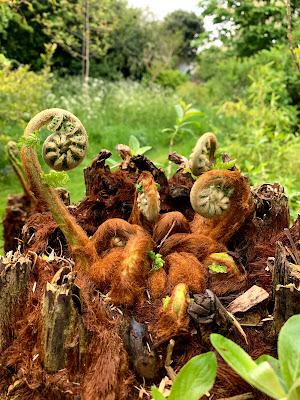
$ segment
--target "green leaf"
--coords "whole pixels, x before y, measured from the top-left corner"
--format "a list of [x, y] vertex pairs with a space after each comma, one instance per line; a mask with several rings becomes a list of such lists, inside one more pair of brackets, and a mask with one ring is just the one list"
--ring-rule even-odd
[[186, 121], [193, 117], [201, 117], [205, 114], [204, 113], [200, 111], [194, 110], [195, 111], [190, 111], [186, 112], [183, 118], [182, 117], [182, 121]]
[[150, 146], [142, 146], [144, 147], [140, 147], [138, 150], [138, 153], [136, 154], [142, 155], [146, 153], [148, 151], [152, 149], [152, 147]]
[[215, 264], [215, 263], [208, 266], [209, 271], [213, 272], [214, 273], [227, 273], [227, 267], [223, 265]]
[[143, 185], [141, 183], [137, 183], [136, 185], [135, 183], [135, 186], [137, 193], [142, 193], [143, 191]]
[[257, 365], [253, 359], [238, 345], [232, 341], [218, 334], [211, 334], [210, 339], [213, 345], [223, 358], [235, 372], [251, 385], [275, 399], [279, 399], [285, 396], [286, 394], [280, 383], [279, 379], [269, 362], [263, 361]]
[[269, 362], [265, 361], [260, 363], [256, 368], [249, 373], [249, 377], [252, 382], [252, 385], [269, 396], [275, 399], [281, 399], [286, 396], [286, 394], [280, 382], [279, 378], [271, 366]]
[[251, 371], [256, 368], [256, 364], [252, 358], [239, 346], [235, 343], [219, 334], [211, 334], [210, 337], [211, 342], [215, 348], [220, 354], [225, 361], [230, 365], [230, 367], [246, 381], [251, 384], [248, 378]]
[[300, 377], [300, 315], [294, 315], [284, 324], [279, 334], [278, 341], [278, 352], [280, 365], [283, 377], [289, 390], [293, 385]]
[[168, 400], [198, 400], [212, 388], [216, 377], [217, 363], [215, 354], [212, 352], [208, 352], [194, 357], [183, 366], [177, 376], [173, 384]]
[[140, 145], [139, 141], [134, 135], [130, 135], [129, 142], [129, 146], [132, 151], [133, 156], [134, 155], [138, 154], [138, 149], [139, 151]]
[[151, 393], [153, 400], [165, 400], [166, 398], [164, 396], [159, 390], [156, 386], [152, 386], [151, 389]]
[[151, 271], [156, 271], [163, 267], [165, 263], [166, 262], [162, 259], [162, 255], [153, 251], [149, 251], [148, 254], [148, 255], [151, 259], [153, 262], [152, 261], [152, 266]]
[[281, 372], [280, 371], [280, 365], [279, 360], [269, 355], [262, 355], [255, 360], [255, 361], [257, 365], [261, 364], [263, 362], [268, 362], [272, 367], [278, 376], [279, 376]]

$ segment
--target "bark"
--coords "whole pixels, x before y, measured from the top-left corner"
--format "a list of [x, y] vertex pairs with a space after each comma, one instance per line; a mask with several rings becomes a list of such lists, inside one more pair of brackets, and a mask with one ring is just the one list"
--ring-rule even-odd
[[28, 257], [23, 255], [19, 252], [14, 253], [10, 252], [6, 256], [0, 258], [0, 351], [2, 351], [14, 337], [14, 326], [23, 309], [23, 304], [27, 297], [29, 276], [32, 266], [32, 260]]
[[288, 260], [288, 252], [281, 242], [277, 242], [276, 251], [273, 271], [272, 275], [273, 279], [273, 292], [275, 303], [273, 316], [274, 316], [273, 326], [276, 334], [278, 334], [282, 326], [288, 318], [295, 314], [300, 314], [300, 293], [299, 289], [300, 279], [300, 274], [295, 265]]
[[82, 308], [79, 289], [74, 283], [75, 276], [68, 267], [63, 267], [54, 276], [51, 283], [47, 283], [43, 302], [42, 311], [43, 331], [42, 338], [44, 357], [44, 365], [46, 370], [50, 373], [56, 372], [72, 364], [76, 363], [76, 367], [79, 369], [81, 365], [83, 356], [86, 351], [87, 339], [87, 333], [82, 320], [81, 309]]

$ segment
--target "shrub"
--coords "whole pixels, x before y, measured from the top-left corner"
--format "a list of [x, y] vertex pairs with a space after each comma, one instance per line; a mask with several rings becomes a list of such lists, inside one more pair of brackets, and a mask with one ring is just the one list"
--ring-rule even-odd
[[175, 70], [169, 69], [160, 72], [156, 79], [156, 83], [157, 83], [166, 88], [170, 88], [174, 89], [183, 83], [187, 81], [188, 81], [188, 76], [184, 74], [178, 70]]
[[29, 70], [29, 66], [20, 66], [13, 70], [11, 62], [1, 55], [0, 60], [0, 133], [2, 136], [0, 143], [0, 151], [1, 157], [0, 166], [1, 170], [5, 164], [4, 157], [4, 146], [6, 142], [5, 137], [8, 138], [18, 139], [20, 130], [24, 128], [28, 120], [43, 107], [44, 100], [47, 96], [50, 88], [48, 71], [46, 70], [38, 74]]

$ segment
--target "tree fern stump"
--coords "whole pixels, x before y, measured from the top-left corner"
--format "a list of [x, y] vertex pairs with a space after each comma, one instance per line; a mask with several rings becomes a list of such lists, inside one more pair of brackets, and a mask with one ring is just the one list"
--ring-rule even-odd
[[3, 350], [14, 336], [14, 326], [23, 309], [23, 303], [26, 302], [28, 291], [28, 286], [29, 276], [33, 265], [32, 260], [28, 257], [23, 255], [18, 251], [14, 253], [11, 251], [5, 256], [0, 258], [0, 351]]

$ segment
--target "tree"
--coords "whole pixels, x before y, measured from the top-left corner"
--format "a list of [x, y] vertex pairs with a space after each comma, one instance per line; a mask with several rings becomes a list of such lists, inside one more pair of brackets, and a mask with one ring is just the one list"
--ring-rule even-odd
[[126, 2], [122, 1], [114, 2], [113, 11], [118, 19], [118, 23], [115, 27], [110, 36], [110, 46], [105, 56], [100, 61], [92, 60], [92, 67], [94, 72], [98, 72], [103, 76], [110, 78], [121, 76], [128, 77], [135, 79], [141, 79], [147, 68], [144, 57], [144, 53], [149, 47], [153, 47], [156, 25], [154, 25], [140, 9], [128, 7]]
[[[213, 16], [213, 22], [217, 26], [219, 38], [228, 46], [232, 48], [238, 56], [250, 56], [263, 49], [268, 49], [277, 44], [287, 41], [286, 12], [286, 4], [284, 0], [246, 0], [242, 1], [234, 0], [202, 0], [199, 4], [202, 8], [203, 14]], [[299, 0], [293, 1], [293, 11], [295, 15], [299, 9]]]
[[166, 36], [170, 35], [181, 35], [181, 42], [179, 48], [178, 46], [177, 54], [179, 58], [185, 60], [189, 61], [193, 60], [196, 56], [196, 48], [191, 45], [191, 41], [197, 38], [200, 34], [204, 32], [204, 27], [202, 18], [201, 18], [194, 13], [181, 10], [177, 10], [165, 16], [164, 25]]
[[171, 34], [167, 34], [164, 26], [161, 22], [155, 21], [152, 24], [151, 33], [152, 37], [148, 44], [144, 50], [144, 61], [148, 72], [151, 76], [152, 81], [155, 81], [156, 79], [162, 71], [171, 69], [175, 67], [178, 62], [178, 55], [179, 49], [182, 43], [182, 36], [180, 32], [178, 32]]
[[100, 59], [105, 56], [110, 46], [110, 35], [119, 20], [114, 13], [112, 6], [113, 0], [59, 0], [53, 3], [53, 7], [50, 13], [45, 13], [39, 17], [39, 21], [44, 27], [44, 31], [51, 40], [58, 44], [60, 48], [74, 59], [80, 61], [82, 66], [81, 69], [84, 83], [87, 83], [90, 72], [90, 57], [96, 59]]
[[11, 2], [0, 5], [0, 52], [10, 59], [22, 64], [29, 64], [33, 70], [40, 70], [43, 66], [43, 62], [42, 55], [45, 50], [44, 44], [49, 42], [47, 35], [43, 32], [42, 27], [38, 20], [36, 19], [36, 15], [40, 15], [51, 10], [51, 0], [45, 0], [42, 2], [35, 0], [30, 1], [24, 0], [16, 2]]

